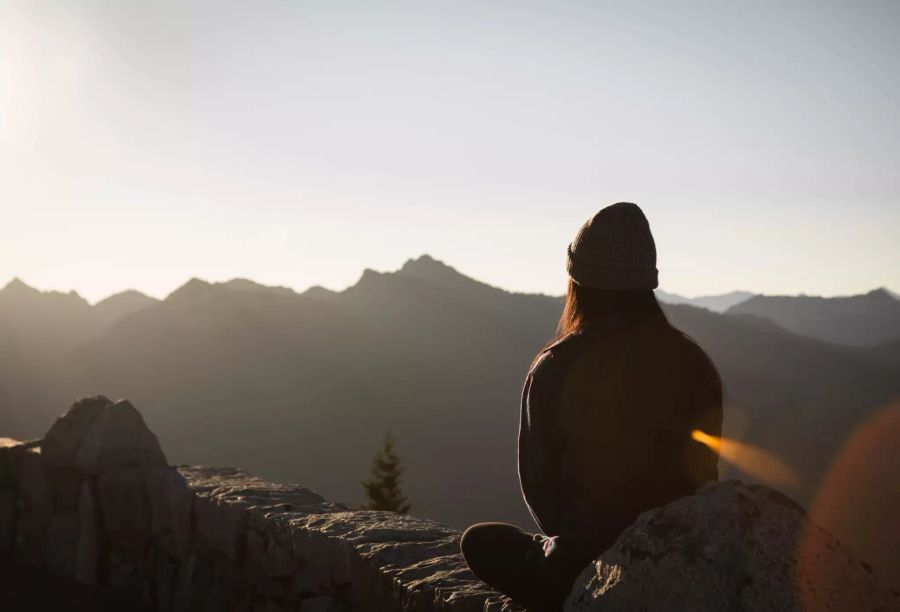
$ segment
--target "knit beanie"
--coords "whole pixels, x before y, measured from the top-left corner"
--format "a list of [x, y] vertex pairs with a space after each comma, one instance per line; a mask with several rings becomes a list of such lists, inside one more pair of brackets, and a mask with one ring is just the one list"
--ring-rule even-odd
[[567, 267], [569, 276], [577, 283], [586, 287], [609, 290], [650, 290], [658, 287], [658, 272], [656, 266], [656, 247], [646, 217], [636, 203], [620, 202], [602, 209], [584, 223], [568, 247]]

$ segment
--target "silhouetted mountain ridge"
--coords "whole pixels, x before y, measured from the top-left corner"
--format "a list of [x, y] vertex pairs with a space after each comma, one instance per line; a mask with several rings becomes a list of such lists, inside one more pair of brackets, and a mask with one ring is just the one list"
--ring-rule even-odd
[[749, 314], [768, 318], [785, 328], [799, 334], [834, 343], [855, 346], [870, 346], [900, 338], [900, 302], [883, 287], [861, 295], [826, 298], [814, 296], [774, 296], [758, 295], [728, 309], [727, 314]]
[[96, 303], [93, 307], [94, 312], [100, 317], [105, 325], [111, 325], [123, 317], [143, 309], [159, 301], [135, 290], [127, 290], [122, 292], [112, 295]]
[[289, 288], [281, 286], [267, 286], [248, 279], [240, 278], [237, 278], [221, 283], [221, 284], [232, 290], [255, 291], [263, 291], [284, 294], [295, 294], [296, 292]]
[[677, 294], [671, 293], [658, 289], [656, 295], [660, 301], [671, 304], [687, 304], [708, 309], [715, 312], [723, 312], [729, 308], [746, 300], [755, 295], [746, 291], [734, 291], [723, 294], [700, 296], [694, 298], [690, 298]]
[[[353, 504], [361, 498], [360, 479], [365, 476], [385, 430], [392, 429], [407, 470], [403, 486], [416, 512], [460, 526], [476, 520], [499, 519], [531, 526], [520, 496], [515, 467], [517, 423], [522, 382], [530, 360], [552, 334], [563, 303], [559, 297], [511, 293], [470, 278], [425, 255], [392, 272], [365, 271], [354, 285], [336, 293], [322, 288], [298, 294], [239, 279], [217, 284], [193, 278], [160, 301], [153, 301], [65, 349], [30, 352], [27, 332], [18, 344], [0, 346], [0, 420], [0, 432], [24, 438], [40, 434], [48, 421], [76, 397], [99, 393], [131, 399], [139, 406], [173, 462], [238, 465], [264, 477], [305, 483], [333, 499]], [[791, 493], [806, 504], [848, 435], [889, 400], [900, 395], [900, 372], [896, 362], [869, 350], [835, 345], [800, 336], [755, 315], [721, 314], [688, 305], [664, 305], [669, 317], [708, 351], [722, 374], [727, 394], [725, 434], [774, 452], [803, 476], [799, 488]], [[18, 311], [4, 311], [0, 332], [21, 328]], [[62, 312], [65, 328], [75, 318]], [[723, 476], [736, 473], [723, 464]]]

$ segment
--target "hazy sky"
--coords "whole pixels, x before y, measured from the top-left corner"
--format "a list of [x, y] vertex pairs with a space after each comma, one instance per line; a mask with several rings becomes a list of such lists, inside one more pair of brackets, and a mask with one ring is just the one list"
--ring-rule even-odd
[[338, 289], [354, 283], [365, 267], [386, 270], [427, 252], [482, 280], [513, 290], [563, 292], [565, 247], [583, 220], [605, 204], [627, 199], [643, 206], [656, 236], [662, 288], [690, 295], [740, 289], [770, 293], [849, 294], [884, 285], [900, 291], [900, 2], [525, 2], [189, 2], [0, 0], [0, 286], [16, 275], [41, 289], [75, 289], [92, 301], [128, 287], [161, 297], [194, 275], [214, 281], [240, 276], [301, 289], [316, 283]]

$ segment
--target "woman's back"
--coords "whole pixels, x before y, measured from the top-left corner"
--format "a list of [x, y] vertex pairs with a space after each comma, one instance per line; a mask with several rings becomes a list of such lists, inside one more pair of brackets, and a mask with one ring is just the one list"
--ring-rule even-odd
[[524, 495], [544, 532], [605, 546], [641, 512], [691, 493], [704, 483], [717, 479], [717, 455], [691, 438], [691, 431], [698, 428], [712, 435], [720, 435], [722, 418], [721, 389], [715, 369], [698, 345], [663, 321], [640, 325], [614, 326], [576, 332], [551, 345], [535, 362], [523, 395], [523, 423], [520, 430], [520, 473]]
[[721, 393], [717, 375], [702, 350], [676, 330], [667, 326], [661, 329], [645, 329], [632, 333], [612, 332], [593, 338], [587, 333], [583, 347], [562, 383], [559, 405], [560, 426], [570, 441], [563, 459], [563, 475], [570, 495], [583, 496], [585, 508], [591, 512], [586, 520], [596, 520], [598, 508], [608, 513], [608, 524], [614, 531], [631, 523], [640, 512], [692, 493], [705, 482], [717, 480], [717, 455], [692, 439], [691, 431], [700, 429], [712, 435], [720, 436], [722, 416]]
[[695, 428], [718, 437], [722, 422], [722, 389], [716, 370], [704, 352], [689, 338], [670, 325], [652, 292], [658, 285], [655, 243], [643, 212], [634, 204], [621, 202], [602, 209], [584, 223], [567, 249], [568, 292], [555, 339], [537, 355], [526, 377], [522, 393], [518, 446], [518, 467], [523, 497], [544, 534], [532, 534], [505, 523], [481, 523], [468, 527], [461, 540], [461, 550], [470, 568], [482, 579], [532, 610], [559, 610], [577, 574], [644, 511], [692, 493], [704, 483], [717, 479], [717, 453], [693, 440]]

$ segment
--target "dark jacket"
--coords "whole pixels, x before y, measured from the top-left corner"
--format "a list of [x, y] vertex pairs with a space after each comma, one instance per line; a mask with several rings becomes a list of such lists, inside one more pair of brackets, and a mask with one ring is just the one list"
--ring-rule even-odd
[[721, 433], [722, 401], [720, 380], [708, 357], [694, 342], [670, 326], [635, 331], [615, 330], [571, 334], [547, 347], [536, 359], [527, 376], [522, 395], [518, 450], [518, 466], [522, 492], [531, 512], [543, 532], [599, 551], [605, 549], [640, 513], [694, 492], [702, 483], [717, 480], [717, 454], [691, 438], [693, 428], [718, 437]]

